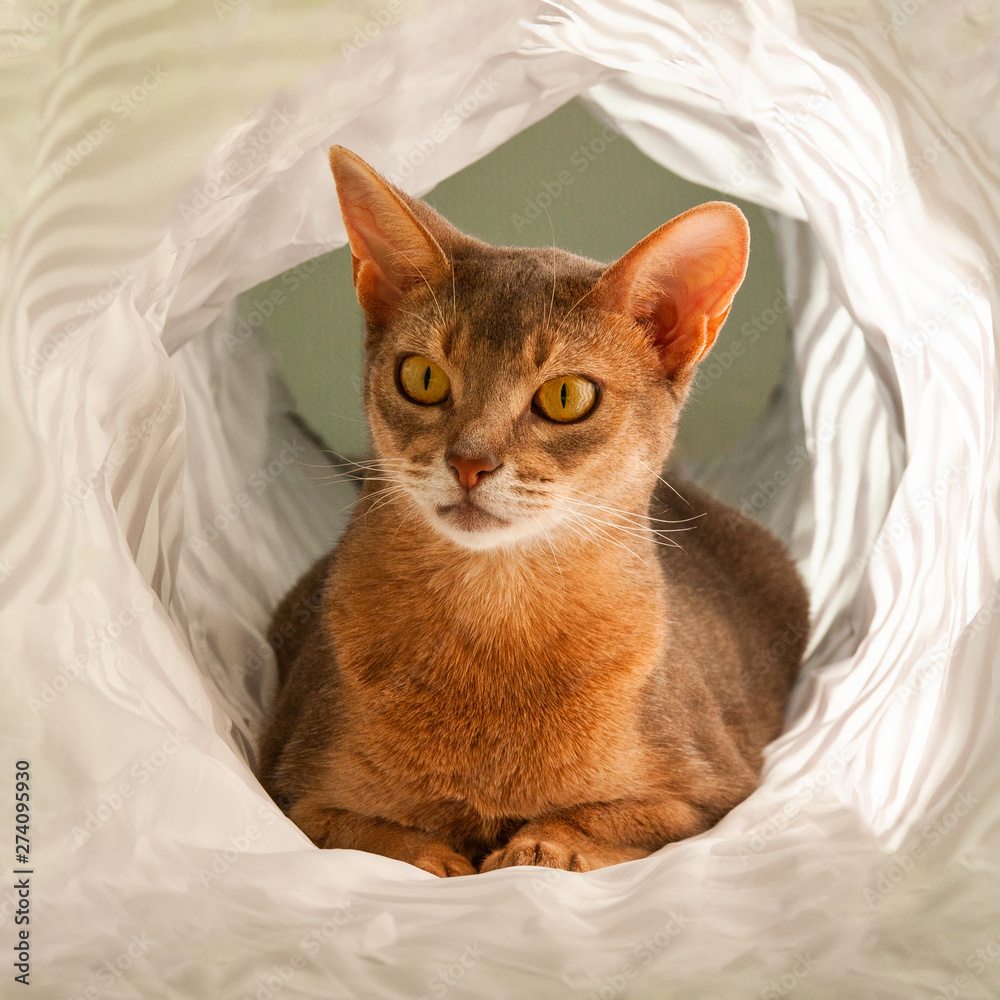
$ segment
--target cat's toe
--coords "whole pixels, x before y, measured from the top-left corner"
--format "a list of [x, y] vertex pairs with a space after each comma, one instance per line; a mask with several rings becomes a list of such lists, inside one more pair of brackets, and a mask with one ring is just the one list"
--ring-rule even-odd
[[563, 834], [561, 827], [548, 830], [540, 827], [538, 833], [530, 832], [515, 836], [503, 847], [488, 855], [479, 868], [483, 873], [500, 868], [518, 866], [541, 866], [571, 871], [584, 872], [644, 857], [651, 852], [640, 848], [601, 844], [579, 834], [569, 833]]
[[476, 873], [476, 869], [467, 858], [451, 849], [447, 844], [426, 844], [415, 856], [412, 861], [414, 865], [430, 873], [442, 878], [468, 875]]
[[574, 871], [590, 871], [594, 866], [588, 860], [585, 853], [554, 840], [528, 837], [514, 839], [505, 846], [493, 852], [483, 861], [480, 870], [484, 872], [506, 867], [521, 866], [539, 866]]

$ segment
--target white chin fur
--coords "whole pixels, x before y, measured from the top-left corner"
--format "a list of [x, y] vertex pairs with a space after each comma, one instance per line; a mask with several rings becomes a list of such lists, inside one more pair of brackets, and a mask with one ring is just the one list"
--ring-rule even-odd
[[480, 551], [513, 546], [539, 534], [539, 529], [530, 522], [520, 522], [502, 527], [482, 530], [464, 530], [450, 523], [443, 517], [435, 513], [428, 516], [432, 526], [448, 539], [465, 548]]
[[475, 551], [483, 551], [516, 546], [529, 540], [542, 537], [542, 532], [558, 523], [559, 518], [552, 512], [546, 512], [543, 516], [519, 519], [503, 526], [469, 530], [461, 528], [422, 500], [417, 501], [423, 515], [432, 527], [447, 539], [464, 548]]

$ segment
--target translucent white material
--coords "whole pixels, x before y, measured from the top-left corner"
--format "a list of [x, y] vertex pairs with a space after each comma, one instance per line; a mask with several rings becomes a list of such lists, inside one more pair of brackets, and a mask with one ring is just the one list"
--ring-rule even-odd
[[[214, 27], [122, 0], [84, 24], [67, 20], [56, 56], [106, 96], [140, 86], [161, 101], [148, 129], [74, 167], [37, 177], [4, 243], [6, 356], [0, 385], [7, 485], [3, 500], [4, 775], [22, 758], [32, 761], [32, 978], [44, 997], [787, 997], [993, 996], [1000, 988], [1000, 700], [1000, 536], [995, 271], [1000, 258], [995, 83], [997, 18], [986, 5], [785, 4], [444, 2], [322, 9], [290, 3], [261, 38], [243, 0], [218, 0]], [[788, 538], [813, 594], [815, 630], [788, 732], [772, 747], [762, 788], [710, 832], [633, 863], [584, 875], [527, 868], [446, 881], [372, 854], [318, 851], [265, 797], [245, 763], [275, 676], [261, 632], [278, 597], [345, 523], [351, 487], [314, 488], [323, 460], [285, 414], [288, 399], [255, 332], [232, 326], [230, 306], [238, 292], [345, 241], [325, 154], [333, 141], [352, 148], [418, 195], [578, 93], [651, 156], [685, 176], [773, 208], [795, 333], [795, 359], [772, 410], [731, 459], [699, 472], [714, 489]], [[53, 75], [42, 110], [37, 156], [66, 164], [108, 107]], [[309, 35], [325, 38], [327, 63], [284, 90], [266, 90], [321, 58]], [[226, 44], [247, 56], [228, 76], [191, 48], [228, 59]], [[15, 897], [0, 888], [0, 921], [8, 938]], [[210, 141], [196, 111], [228, 121]], [[156, 63], [178, 83], [157, 91]], [[234, 94], [262, 100], [248, 115]], [[11, 185], [26, 171], [11, 154]], [[157, 207], [175, 204], [165, 231]]]

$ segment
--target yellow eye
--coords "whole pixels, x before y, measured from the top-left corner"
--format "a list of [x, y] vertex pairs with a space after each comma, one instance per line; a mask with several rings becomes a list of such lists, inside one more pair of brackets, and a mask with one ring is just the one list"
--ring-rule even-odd
[[536, 405], [544, 415], [556, 422], [571, 422], [581, 418], [591, 411], [596, 401], [597, 391], [595, 384], [588, 379], [575, 375], [570, 375], [549, 380], [540, 387], [534, 398]]
[[448, 394], [450, 385], [447, 375], [435, 362], [424, 356], [415, 355], [404, 358], [399, 371], [399, 379], [406, 396], [421, 404], [435, 404], [444, 400]]

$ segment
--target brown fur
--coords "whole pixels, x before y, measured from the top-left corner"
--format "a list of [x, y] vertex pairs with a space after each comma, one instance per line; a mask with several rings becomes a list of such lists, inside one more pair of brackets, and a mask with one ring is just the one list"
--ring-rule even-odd
[[[688, 483], [660, 481], [690, 376], [714, 338], [742, 276], [746, 249], [727, 209], [712, 209], [708, 234], [719, 212], [733, 233], [703, 268], [680, 216], [609, 268], [561, 251], [493, 248], [461, 235], [426, 206], [393, 189], [345, 150], [331, 154], [355, 259], [355, 281], [368, 318], [364, 398], [379, 462], [371, 469], [355, 516], [335, 550], [322, 558], [281, 603], [270, 629], [283, 683], [261, 750], [261, 781], [316, 844], [384, 853], [446, 876], [524, 863], [584, 870], [644, 856], [667, 843], [705, 830], [757, 787], [764, 746], [778, 734], [808, 629], [808, 596], [780, 544], [764, 530]], [[445, 453], [494, 455], [502, 464], [473, 495], [523, 520], [572, 507], [574, 513], [523, 540], [473, 550], [446, 533], [418, 498], [451, 488]], [[532, 410], [529, 400], [543, 380], [570, 372], [584, 373], [600, 386], [599, 404], [584, 420], [558, 426]], [[408, 354], [427, 355], [447, 366], [453, 393], [436, 407], [414, 404], [396, 386], [397, 362]], [[406, 252], [394, 257], [372, 243], [383, 240]], [[726, 268], [727, 295], [717, 295], [720, 269]]]

